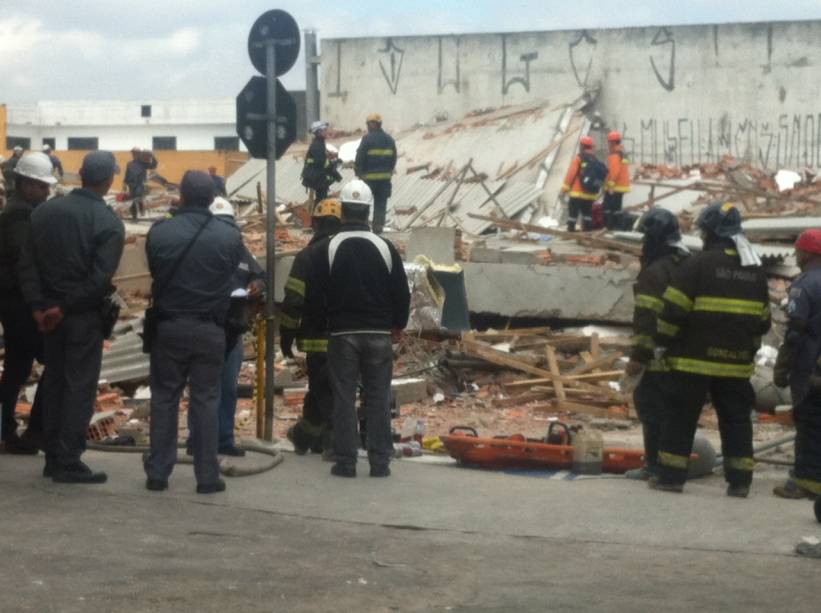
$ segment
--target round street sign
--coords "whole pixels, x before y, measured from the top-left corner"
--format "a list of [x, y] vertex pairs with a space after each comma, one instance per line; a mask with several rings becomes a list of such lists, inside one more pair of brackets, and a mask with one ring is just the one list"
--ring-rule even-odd
[[250, 30], [248, 41], [248, 50], [250, 59], [253, 65], [262, 75], [266, 75], [266, 41], [274, 40], [276, 49], [275, 76], [280, 76], [286, 73], [295, 63], [299, 54], [300, 46], [300, 32], [297, 23], [290, 14], [282, 10], [275, 9], [266, 12], [257, 19]]

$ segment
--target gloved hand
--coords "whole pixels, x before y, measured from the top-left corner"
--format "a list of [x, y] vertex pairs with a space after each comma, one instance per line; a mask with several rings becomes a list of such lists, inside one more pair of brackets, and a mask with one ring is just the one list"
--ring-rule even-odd
[[280, 332], [280, 346], [283, 356], [293, 359], [294, 355], [292, 349], [293, 344], [295, 340], [295, 335], [290, 332]]
[[785, 388], [789, 386], [790, 382], [789, 371], [785, 369], [783, 369], [776, 367], [773, 374], [774, 374], [773, 381], [776, 386], [780, 388]]

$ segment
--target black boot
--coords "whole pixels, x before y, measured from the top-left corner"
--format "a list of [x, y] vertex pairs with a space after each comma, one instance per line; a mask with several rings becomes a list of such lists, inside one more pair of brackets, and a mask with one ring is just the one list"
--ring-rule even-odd
[[106, 473], [101, 471], [93, 471], [81, 461], [77, 461], [69, 464], [54, 466], [52, 478], [54, 482], [61, 483], [74, 483], [97, 484], [105, 483], [107, 479]]

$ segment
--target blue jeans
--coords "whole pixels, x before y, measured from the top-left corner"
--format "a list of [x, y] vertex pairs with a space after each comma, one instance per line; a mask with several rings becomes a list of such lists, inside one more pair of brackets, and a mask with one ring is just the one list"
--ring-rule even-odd
[[244, 355], [244, 346], [241, 336], [226, 355], [225, 361], [220, 376], [218, 414], [219, 448], [234, 446], [234, 438], [235, 416], [237, 401], [237, 386]]

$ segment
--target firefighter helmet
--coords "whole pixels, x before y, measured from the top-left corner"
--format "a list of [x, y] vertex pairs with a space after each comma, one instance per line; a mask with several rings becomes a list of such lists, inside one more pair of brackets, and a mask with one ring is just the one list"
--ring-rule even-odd
[[336, 199], [328, 198], [319, 202], [313, 210], [312, 217], [316, 218], [323, 217], [334, 217], [341, 220], [341, 203]]
[[698, 227], [720, 237], [729, 238], [741, 232], [741, 214], [734, 204], [727, 202], [715, 202], [705, 208], [697, 220]]

